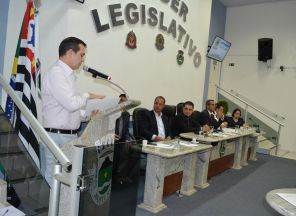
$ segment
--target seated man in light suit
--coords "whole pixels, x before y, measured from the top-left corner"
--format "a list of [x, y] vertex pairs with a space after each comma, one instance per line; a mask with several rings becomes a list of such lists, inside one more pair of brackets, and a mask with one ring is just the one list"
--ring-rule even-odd
[[171, 134], [168, 119], [165, 115], [162, 114], [162, 111], [165, 105], [165, 98], [161, 96], [157, 96], [154, 101], [154, 105], [152, 110], [146, 113], [145, 114], [143, 122], [139, 125], [139, 134], [146, 139], [151, 142], [152, 141], [159, 142], [157, 141], [162, 141], [166, 139], [170, 139]]

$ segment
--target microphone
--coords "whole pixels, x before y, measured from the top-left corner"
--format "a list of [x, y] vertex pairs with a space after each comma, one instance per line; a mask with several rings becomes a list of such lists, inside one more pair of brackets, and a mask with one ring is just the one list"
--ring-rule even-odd
[[85, 71], [91, 73], [93, 77], [97, 77], [97, 76], [104, 79], [109, 80], [111, 80], [111, 77], [94, 69], [91, 68], [85, 65], [83, 67], [84, 72]]
[[257, 128], [256, 129], [256, 133], [260, 133], [260, 128], [259, 124], [258, 124], [250, 117], [249, 116], [249, 120], [253, 122], [253, 127]]

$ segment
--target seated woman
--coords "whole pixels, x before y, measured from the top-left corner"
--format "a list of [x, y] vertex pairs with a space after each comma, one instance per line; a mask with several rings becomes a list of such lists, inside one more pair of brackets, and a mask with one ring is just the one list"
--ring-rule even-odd
[[232, 113], [232, 117], [227, 117], [226, 120], [228, 124], [228, 127], [231, 128], [235, 128], [236, 124], [237, 125], [240, 127], [242, 127], [245, 123], [243, 119], [241, 117], [241, 110], [237, 108], [235, 109], [234, 109]]

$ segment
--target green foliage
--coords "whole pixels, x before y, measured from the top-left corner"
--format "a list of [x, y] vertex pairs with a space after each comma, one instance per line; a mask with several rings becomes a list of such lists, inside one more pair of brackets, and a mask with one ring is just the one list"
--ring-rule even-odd
[[226, 115], [228, 113], [229, 107], [228, 102], [227, 102], [223, 100], [221, 101], [220, 101], [216, 104], [218, 105], [222, 105], [224, 108], [224, 114]]

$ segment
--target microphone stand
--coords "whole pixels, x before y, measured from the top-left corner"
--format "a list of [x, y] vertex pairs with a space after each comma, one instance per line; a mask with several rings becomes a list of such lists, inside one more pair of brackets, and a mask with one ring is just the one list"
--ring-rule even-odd
[[111, 84], [115, 86], [122, 91], [123, 94], [127, 95], [126, 91], [119, 85], [115, 83], [110, 80], [99, 77], [98, 76], [93, 74], [92, 77], [93, 77], [100, 80], [106, 81]]

